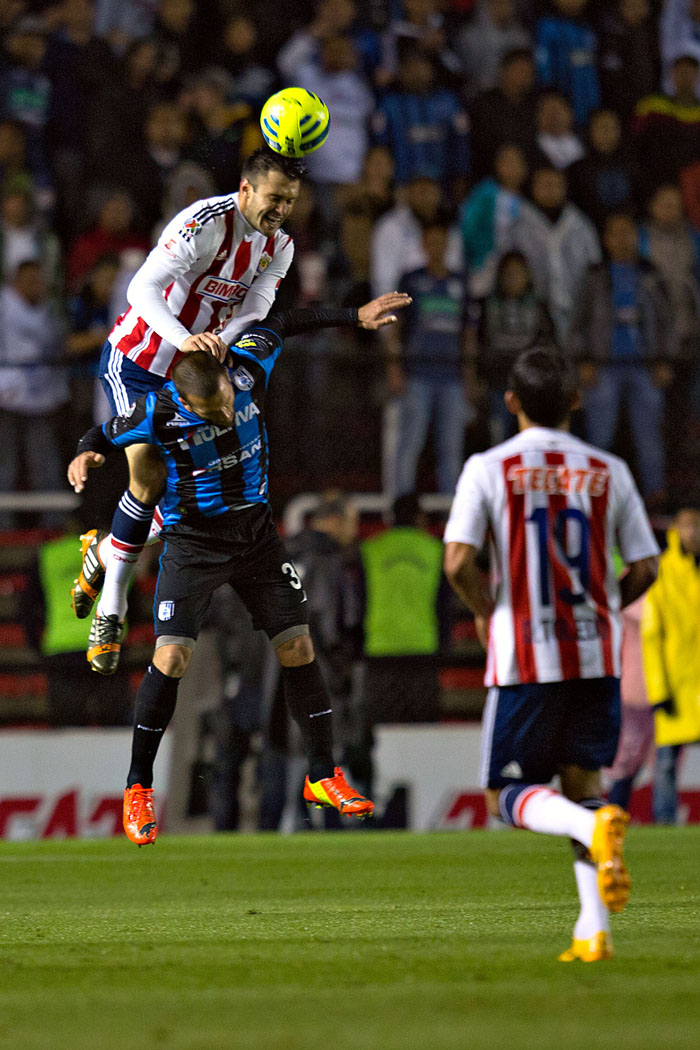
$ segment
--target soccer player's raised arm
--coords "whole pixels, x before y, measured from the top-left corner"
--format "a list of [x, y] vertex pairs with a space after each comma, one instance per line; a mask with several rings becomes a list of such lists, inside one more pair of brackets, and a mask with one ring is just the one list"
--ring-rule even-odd
[[281, 312], [259, 324], [264, 327], [268, 326], [280, 335], [281, 339], [328, 327], [337, 327], [345, 325], [356, 325], [366, 330], [375, 331], [387, 325], [394, 324], [397, 320], [396, 312], [411, 303], [410, 296], [397, 292], [393, 292], [382, 296], [358, 308], [341, 308], [311, 307]]
[[152, 410], [156, 397], [155, 393], [151, 393], [145, 397], [139, 398], [125, 415], [113, 417], [101, 426], [94, 426], [82, 436], [78, 444], [75, 456], [68, 467], [67, 476], [70, 484], [77, 493], [83, 491], [87, 478], [88, 470], [103, 466], [107, 455], [117, 448], [122, 448], [134, 444], [155, 444], [156, 440], [152, 426]]

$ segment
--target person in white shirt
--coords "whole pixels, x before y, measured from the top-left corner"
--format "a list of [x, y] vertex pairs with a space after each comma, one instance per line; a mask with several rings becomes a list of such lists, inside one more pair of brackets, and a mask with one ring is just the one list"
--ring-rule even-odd
[[[581, 906], [570, 949], [559, 956], [561, 961], [606, 959], [612, 954], [608, 913], [622, 911], [628, 899], [630, 885], [622, 851], [628, 814], [600, 800], [600, 770], [614, 759], [620, 726], [620, 608], [638, 598], [655, 578], [659, 550], [629, 469], [621, 459], [582, 442], [568, 433], [570, 413], [579, 403], [572, 370], [558, 352], [534, 348], [517, 358], [505, 398], [520, 427], [518, 436], [468, 460], [461, 475], [445, 533], [445, 572], [456, 593], [474, 613], [479, 635], [488, 652], [486, 682], [490, 689], [484, 714], [481, 770], [490, 814], [513, 826], [548, 834], [571, 836], [574, 850], [574, 868]], [[488, 538], [491, 558], [491, 581], [483, 576], [477, 559]], [[630, 569], [618, 582], [613, 560], [614, 545]], [[556, 774], [561, 779], [561, 795], [547, 786]]]
[[[99, 374], [113, 414], [126, 416], [137, 397], [161, 388], [182, 354], [203, 350], [224, 361], [231, 345], [251, 323], [267, 316], [294, 254], [293, 240], [281, 229], [297, 198], [304, 169], [301, 163], [261, 147], [243, 163], [239, 192], [198, 201], [180, 212], [166, 225], [157, 244], [131, 281], [126, 294], [131, 307], [118, 319], [104, 346]], [[147, 541], [153, 520], [156, 533], [161, 523], [156, 506], [165, 487], [165, 469], [159, 453], [149, 445], [132, 445], [127, 451], [131, 479], [113, 517], [111, 534], [91, 529], [83, 538], [83, 567], [71, 593], [76, 616], [87, 617], [102, 589], [91, 629], [91, 651], [98, 651], [102, 645], [112, 655], [109, 661], [100, 661], [100, 673], [114, 674], [119, 660], [120, 642], [127, 606], [127, 592], [137, 559]]]

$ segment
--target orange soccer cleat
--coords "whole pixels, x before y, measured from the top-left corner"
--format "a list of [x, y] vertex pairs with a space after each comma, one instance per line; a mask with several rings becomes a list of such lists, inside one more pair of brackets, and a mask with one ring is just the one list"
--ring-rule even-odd
[[624, 858], [624, 841], [630, 816], [618, 805], [608, 805], [596, 810], [593, 838], [589, 853], [597, 868], [598, 874], [597, 878], [599, 892], [601, 899], [610, 912], [617, 913], [623, 910], [629, 898], [631, 882]]
[[99, 544], [108, 534], [102, 530], [93, 529], [81, 535], [82, 567], [79, 576], [71, 590], [72, 607], [76, 616], [81, 619], [87, 617], [90, 613], [101, 589], [105, 578], [105, 567], [100, 558], [98, 550]]
[[131, 788], [127, 788], [124, 793], [123, 822], [124, 830], [130, 841], [140, 846], [153, 843], [157, 836], [158, 828], [154, 810], [153, 788], [144, 788], [139, 784], [135, 784]]
[[348, 785], [341, 767], [335, 767], [333, 776], [312, 783], [307, 775], [305, 780], [303, 795], [306, 802], [314, 804], [319, 808], [324, 806], [336, 808], [343, 815], [355, 815], [363, 818], [371, 816], [374, 810], [374, 805], [372, 801], [362, 796]]

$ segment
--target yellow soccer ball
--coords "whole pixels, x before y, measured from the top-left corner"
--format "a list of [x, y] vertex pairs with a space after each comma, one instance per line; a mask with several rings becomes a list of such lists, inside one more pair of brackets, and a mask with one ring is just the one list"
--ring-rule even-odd
[[278, 92], [267, 99], [262, 108], [260, 119], [262, 133], [267, 144], [273, 151], [288, 157], [302, 158], [322, 146], [326, 139], [330, 128], [330, 115], [327, 107], [318, 96], [301, 87], [289, 87]]

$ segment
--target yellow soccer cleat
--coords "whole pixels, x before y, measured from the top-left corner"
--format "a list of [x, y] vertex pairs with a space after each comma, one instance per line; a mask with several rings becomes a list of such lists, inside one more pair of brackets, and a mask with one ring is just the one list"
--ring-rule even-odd
[[591, 857], [597, 868], [598, 874], [597, 878], [599, 893], [602, 901], [610, 912], [617, 913], [622, 911], [626, 905], [630, 894], [631, 880], [624, 861], [624, 843], [629, 816], [622, 808], [616, 805], [608, 805], [597, 810], [595, 814], [595, 823], [590, 853]]
[[105, 567], [99, 557], [98, 548], [99, 544], [108, 534], [102, 530], [93, 529], [81, 535], [82, 565], [81, 571], [71, 591], [72, 606], [76, 617], [83, 619], [89, 615], [103, 585], [105, 576]]
[[613, 955], [612, 939], [609, 932], [602, 931], [587, 939], [573, 939], [571, 947], [558, 956], [558, 961], [565, 962], [579, 961], [586, 962], [596, 962], [611, 959]]
[[157, 836], [158, 828], [154, 810], [153, 795], [153, 788], [143, 788], [140, 784], [136, 784], [124, 791], [123, 818], [123, 828], [130, 841], [140, 846], [153, 843]]
[[308, 775], [305, 780], [303, 795], [305, 801], [314, 804], [318, 807], [331, 807], [336, 809], [343, 815], [353, 815], [361, 817], [368, 817], [372, 815], [374, 808], [373, 802], [352, 789], [348, 784], [341, 767], [335, 767], [333, 777], [326, 778], [316, 782], [310, 782]]

